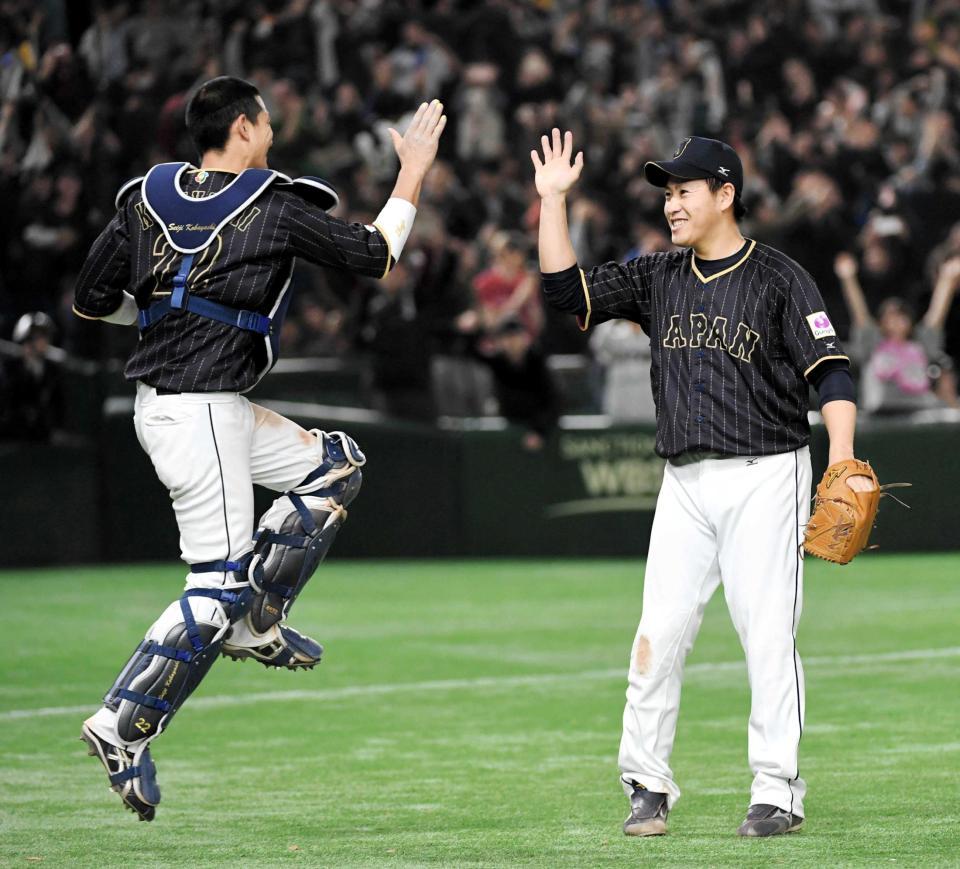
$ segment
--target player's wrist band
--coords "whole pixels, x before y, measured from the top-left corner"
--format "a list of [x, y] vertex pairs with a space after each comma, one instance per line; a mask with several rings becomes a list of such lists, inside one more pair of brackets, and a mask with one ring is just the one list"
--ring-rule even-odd
[[387, 242], [392, 260], [397, 261], [412, 229], [417, 210], [411, 203], [401, 198], [391, 197], [387, 202], [375, 220], [373, 225], [384, 237]]
[[137, 304], [133, 296], [124, 290], [121, 303], [113, 312], [100, 318], [104, 321], [112, 324], [121, 325], [132, 325], [137, 322], [138, 310]]

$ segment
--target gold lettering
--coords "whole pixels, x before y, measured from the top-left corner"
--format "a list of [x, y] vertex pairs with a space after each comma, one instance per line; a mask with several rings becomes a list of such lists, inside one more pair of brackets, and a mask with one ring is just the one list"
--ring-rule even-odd
[[258, 207], [252, 206], [230, 223], [240, 231], [245, 232], [261, 212]]
[[173, 662], [173, 667], [168, 677], [164, 683], [163, 689], [159, 695], [159, 699], [164, 699], [168, 692], [173, 681], [177, 674], [180, 667], [180, 662]]
[[735, 335], [728, 351], [734, 358], [738, 358], [749, 363], [751, 360], [751, 356], [760, 338], [760, 334], [752, 330], [744, 323], [740, 321]]
[[663, 346], [674, 349], [685, 347], [687, 343], [680, 327], [680, 315], [671, 315], [670, 324], [667, 334], [663, 341]]
[[153, 226], [155, 222], [149, 213], [144, 202], [142, 200], [134, 206], [134, 210], [140, 222], [141, 228], [144, 231]]
[[705, 314], [701, 313], [695, 313], [690, 315], [691, 332], [690, 345], [691, 348], [699, 348], [703, 337], [706, 333], [708, 328], [708, 322]]
[[726, 333], [727, 318], [718, 315], [714, 320], [705, 344], [707, 348], [715, 349], [718, 348], [727, 350]]

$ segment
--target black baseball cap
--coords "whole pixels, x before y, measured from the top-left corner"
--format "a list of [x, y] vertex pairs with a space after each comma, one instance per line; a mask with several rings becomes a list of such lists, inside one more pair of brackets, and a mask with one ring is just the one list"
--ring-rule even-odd
[[699, 137], [687, 137], [680, 143], [671, 160], [655, 162], [647, 162], [644, 167], [644, 173], [648, 182], [657, 187], [665, 187], [671, 176], [691, 180], [714, 177], [722, 181], [733, 184], [737, 198], [743, 194], [743, 169], [740, 159], [732, 147], [718, 140]]

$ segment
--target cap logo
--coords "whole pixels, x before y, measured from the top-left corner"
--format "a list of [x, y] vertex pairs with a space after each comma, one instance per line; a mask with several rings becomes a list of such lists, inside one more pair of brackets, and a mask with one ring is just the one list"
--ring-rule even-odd
[[688, 137], [682, 141], [673, 155], [674, 158], [679, 158], [683, 153], [691, 141], [692, 137]]
[[717, 171], [720, 176], [727, 177], [730, 171], [727, 167], [719, 166]]

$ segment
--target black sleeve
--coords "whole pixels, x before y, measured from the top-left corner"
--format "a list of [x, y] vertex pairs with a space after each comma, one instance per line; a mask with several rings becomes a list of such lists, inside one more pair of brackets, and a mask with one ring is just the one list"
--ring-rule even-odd
[[652, 271], [662, 255], [654, 254], [635, 258], [625, 263], [609, 262], [584, 271], [577, 265], [560, 272], [542, 274], [543, 292], [548, 302], [557, 309], [576, 314], [583, 330], [609, 319], [627, 319], [638, 323], [649, 334]]
[[89, 319], [97, 319], [110, 314], [117, 310], [123, 300], [123, 291], [128, 288], [130, 280], [129, 236], [125, 209], [120, 209], [93, 244], [81, 269], [75, 288], [74, 310], [79, 316]]
[[662, 260], [664, 254], [650, 254], [631, 259], [625, 263], [609, 262], [581, 273], [587, 305], [587, 312], [584, 318], [584, 328], [610, 319], [626, 319], [640, 324], [645, 333], [649, 335], [651, 315], [652, 281], [653, 271]]
[[285, 196], [280, 216], [280, 224], [287, 234], [287, 245], [292, 253], [318, 265], [340, 269], [371, 277], [384, 278], [395, 263], [386, 238], [379, 230], [357, 223], [348, 223], [293, 195]]
[[787, 350], [794, 364], [811, 383], [817, 368], [829, 361], [842, 360], [849, 364], [849, 359], [839, 342], [816, 283], [808, 272], [792, 263], [786, 279], [787, 284], [782, 326], [783, 335]]
[[845, 400], [856, 404], [856, 393], [854, 383], [847, 364], [836, 365], [835, 361], [828, 361], [817, 367], [813, 373], [815, 377], [810, 378], [819, 396], [819, 405], [821, 409], [830, 401], [839, 400]]
[[586, 297], [583, 288], [579, 266], [575, 264], [567, 269], [558, 272], [548, 273], [541, 272], [541, 284], [545, 299], [554, 308], [561, 311], [578, 315], [585, 315], [587, 311]]

